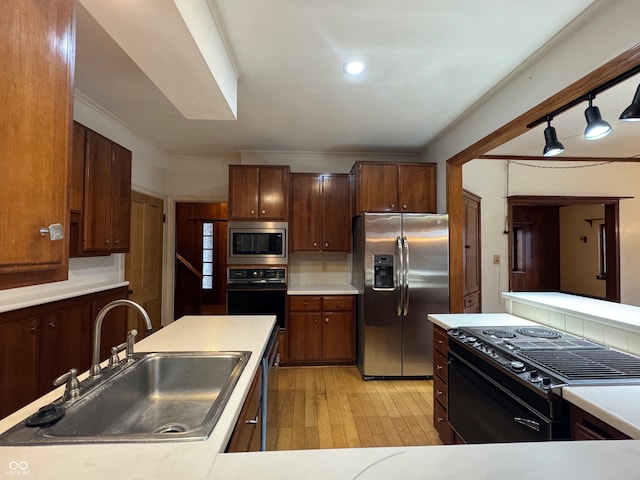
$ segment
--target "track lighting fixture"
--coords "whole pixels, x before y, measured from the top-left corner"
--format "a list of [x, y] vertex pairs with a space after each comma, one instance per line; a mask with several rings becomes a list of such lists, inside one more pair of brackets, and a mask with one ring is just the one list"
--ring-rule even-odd
[[640, 84], [636, 91], [631, 104], [623, 111], [619, 118], [620, 120], [625, 121], [640, 121]]
[[555, 128], [551, 126], [551, 117], [547, 117], [547, 121], [548, 125], [544, 131], [545, 145], [543, 151], [543, 157], [550, 157], [558, 155], [564, 152], [564, 146], [558, 140]]
[[587, 126], [585, 130], [584, 136], [586, 140], [598, 140], [608, 135], [612, 130], [611, 125], [602, 118], [598, 107], [591, 104], [596, 95], [590, 94], [588, 99], [589, 103], [589, 107], [585, 111], [585, 117], [587, 122]]

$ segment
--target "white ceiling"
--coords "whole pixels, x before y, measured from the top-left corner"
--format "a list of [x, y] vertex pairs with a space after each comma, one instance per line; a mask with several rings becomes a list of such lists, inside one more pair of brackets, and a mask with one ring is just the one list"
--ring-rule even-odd
[[[132, 35], [116, 44], [84, 6], [108, 26], [104, 11], [97, 14], [91, 3], [110, 5], [112, 18], [120, 17], [162, 26], [170, 14], [172, 25], [181, 22], [176, 5], [186, 0], [158, 0], [142, 2], [78, 0], [77, 5], [76, 90], [101, 106], [128, 126], [173, 153], [210, 155], [245, 150], [417, 152], [490, 90], [591, 5], [594, 0], [538, 0], [534, 2], [454, 0], [207, 0], [237, 76], [237, 120], [188, 120], [174, 104], [179, 104], [162, 84], [177, 68], [182, 78], [196, 77], [198, 50], [195, 40], [186, 41], [167, 28], [154, 28], [147, 46], [148, 52], [130, 52], [139, 29], [129, 28]], [[601, 94], [596, 102], [611, 123], [630, 101], [636, 86], [630, 81], [629, 92], [619, 88]], [[493, 153], [541, 155], [543, 125]], [[583, 107], [578, 106], [575, 120], [570, 110], [553, 121], [561, 141], [568, 147], [567, 135], [579, 137], [584, 126]], [[341, 71], [344, 61], [354, 58], [362, 59], [368, 67], [360, 78], [349, 78]], [[202, 83], [184, 86], [194, 97], [220, 95], [219, 78], [213, 70], [211, 90], [201, 93]], [[176, 65], [167, 62], [165, 53], [170, 49], [194, 60]], [[162, 58], [166, 59], [162, 69], [147, 69], [144, 60]], [[617, 96], [614, 114], [604, 104], [607, 96]], [[579, 146], [566, 155], [586, 155], [586, 147]], [[614, 125], [616, 135], [623, 128]]]

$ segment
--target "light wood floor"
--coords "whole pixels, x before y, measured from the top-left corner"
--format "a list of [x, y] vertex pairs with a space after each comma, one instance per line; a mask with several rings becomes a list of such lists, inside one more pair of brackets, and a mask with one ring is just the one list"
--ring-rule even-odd
[[432, 380], [377, 380], [363, 381], [355, 365], [334, 367], [284, 367], [279, 370], [279, 419], [276, 450], [417, 445], [441, 445], [439, 438], [433, 426]]

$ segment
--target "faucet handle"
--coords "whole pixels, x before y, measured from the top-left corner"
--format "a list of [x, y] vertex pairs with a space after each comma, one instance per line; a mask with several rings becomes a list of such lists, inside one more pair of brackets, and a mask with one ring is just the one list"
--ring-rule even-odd
[[78, 372], [76, 368], [73, 368], [64, 374], [58, 377], [53, 381], [53, 385], [57, 387], [62, 385], [62, 384], [66, 383], [65, 391], [62, 399], [66, 401], [75, 399], [79, 397], [80, 391], [80, 387], [79, 382], [77, 379], [77, 374]]
[[109, 367], [115, 367], [119, 365], [120, 364], [120, 360], [118, 354], [127, 348], [127, 344], [125, 343], [119, 344], [121, 345], [111, 347], [111, 355], [109, 361]]

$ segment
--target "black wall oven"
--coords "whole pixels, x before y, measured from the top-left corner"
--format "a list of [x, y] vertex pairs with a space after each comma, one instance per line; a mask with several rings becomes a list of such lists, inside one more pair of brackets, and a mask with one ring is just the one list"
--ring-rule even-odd
[[228, 268], [227, 273], [227, 313], [231, 315], [259, 315], [274, 314], [277, 318], [277, 326], [281, 329], [285, 329], [286, 289], [286, 269], [282, 267], [267, 267], [263, 268]]

